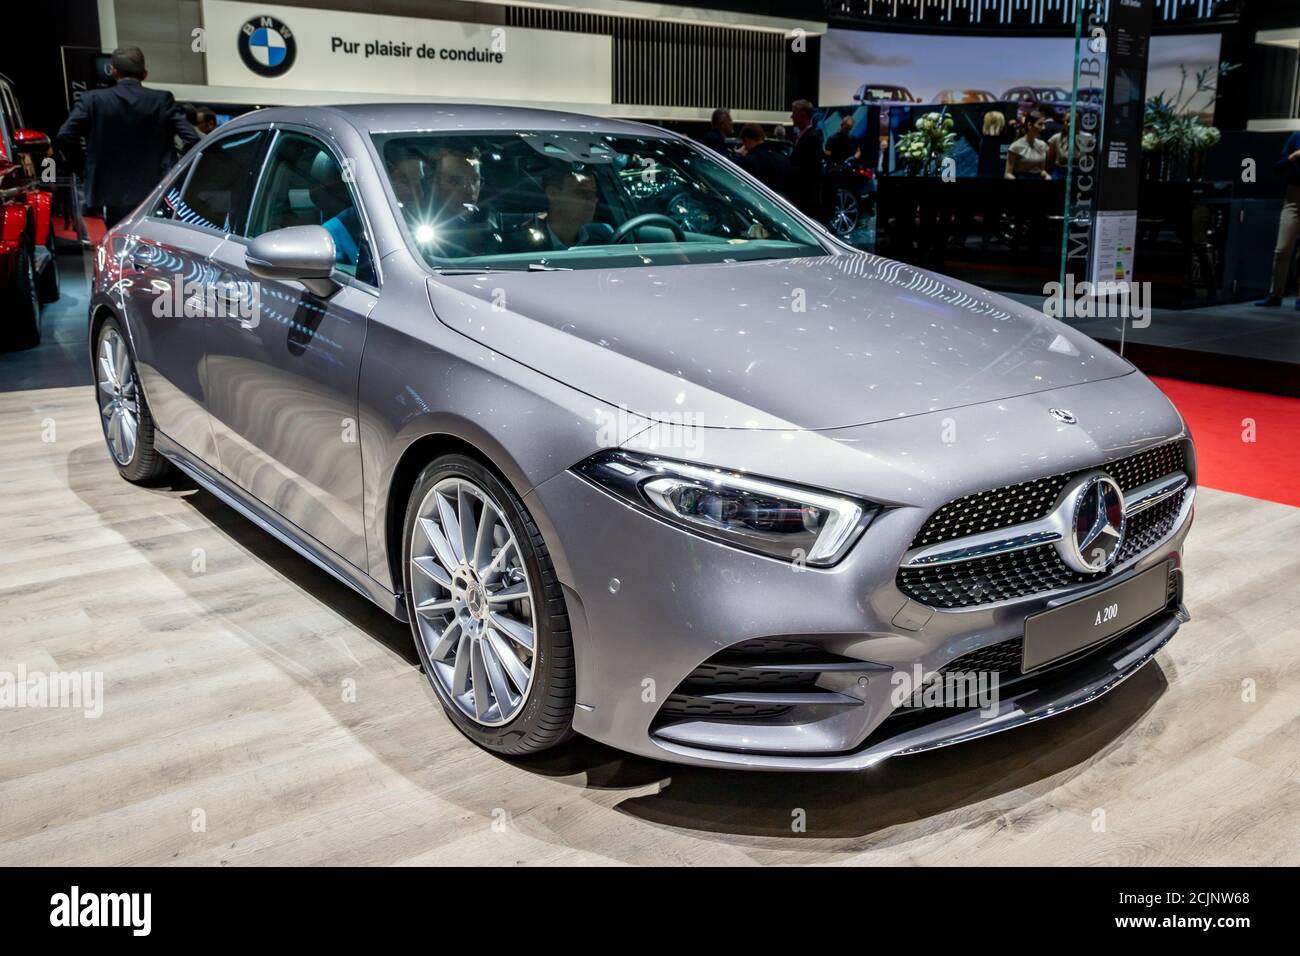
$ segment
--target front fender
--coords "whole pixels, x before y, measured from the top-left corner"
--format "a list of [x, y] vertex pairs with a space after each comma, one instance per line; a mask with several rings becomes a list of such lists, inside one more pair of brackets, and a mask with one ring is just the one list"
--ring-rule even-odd
[[[619, 410], [502, 356], [439, 325], [430, 315], [421, 335], [372, 315], [360, 374], [358, 410], [362, 447], [365, 518], [369, 572], [375, 580], [397, 592], [402, 587], [393, 566], [395, 528], [399, 528], [414, 475], [437, 454], [470, 448], [486, 459], [523, 499], [542, 482], [619, 440], [618, 429], [635, 428]], [[567, 579], [567, 563], [557, 541], [547, 539], [560, 579]], [[546, 516], [536, 515], [545, 536]]]

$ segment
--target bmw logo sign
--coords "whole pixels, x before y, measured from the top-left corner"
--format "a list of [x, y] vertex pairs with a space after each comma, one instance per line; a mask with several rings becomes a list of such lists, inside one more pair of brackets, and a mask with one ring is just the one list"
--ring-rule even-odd
[[238, 44], [240, 56], [246, 66], [256, 74], [266, 77], [276, 77], [288, 72], [293, 65], [296, 54], [296, 42], [290, 29], [281, 21], [271, 16], [257, 16], [247, 21], [241, 28]]

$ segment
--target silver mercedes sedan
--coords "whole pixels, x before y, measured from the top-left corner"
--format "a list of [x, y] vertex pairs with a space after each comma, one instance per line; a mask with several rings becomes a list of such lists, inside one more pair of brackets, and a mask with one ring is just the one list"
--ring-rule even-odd
[[996, 294], [849, 248], [725, 159], [657, 127], [562, 113], [503, 108], [409, 105], [259, 110], [208, 137], [99, 247], [88, 333], [107, 450], [127, 481], [153, 482], [176, 469], [411, 627], [423, 669], [452, 723], [480, 746], [514, 756], [554, 747], [575, 732], [644, 756], [713, 767], [801, 770], [849, 769], [1015, 727], [1096, 699], [1144, 666], [1186, 620], [1180, 559], [1195, 494], [1195, 453], [1180, 414], [1139, 371], [1083, 334]]

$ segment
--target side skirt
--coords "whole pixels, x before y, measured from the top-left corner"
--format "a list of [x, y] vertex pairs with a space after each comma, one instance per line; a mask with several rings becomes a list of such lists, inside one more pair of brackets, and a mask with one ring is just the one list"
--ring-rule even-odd
[[155, 430], [156, 449], [204, 489], [287, 546], [380, 607], [396, 619], [404, 622], [408, 620], [403, 596], [391, 592], [355, 566], [237, 487], [162, 433]]

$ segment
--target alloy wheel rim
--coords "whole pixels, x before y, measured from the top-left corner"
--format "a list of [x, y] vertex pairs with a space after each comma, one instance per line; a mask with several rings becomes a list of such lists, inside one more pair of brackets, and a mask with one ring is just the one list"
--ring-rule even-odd
[[833, 227], [839, 236], [847, 236], [856, 226], [858, 214], [858, 205], [856, 199], [846, 190], [840, 188], [837, 192], [837, 199], [833, 222]]
[[462, 477], [439, 480], [420, 503], [410, 541], [411, 610], [418, 634], [432, 668], [431, 677], [464, 715], [483, 727], [501, 726], [512, 720], [523, 708], [534, 683], [536, 661], [533, 590], [516, 540], [498, 505], [483, 489]]
[[125, 343], [117, 330], [109, 329], [101, 340], [96, 365], [97, 395], [105, 437], [114, 458], [119, 464], [125, 466], [132, 460], [137, 445], [139, 425], [139, 386]]

